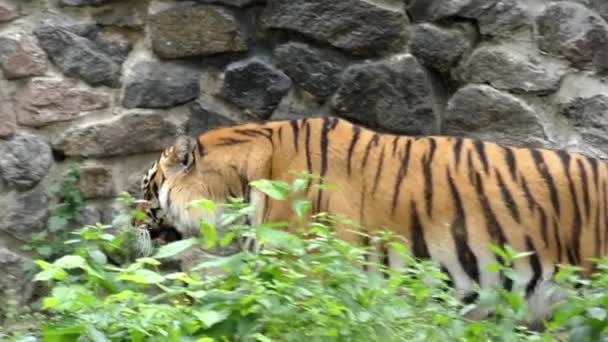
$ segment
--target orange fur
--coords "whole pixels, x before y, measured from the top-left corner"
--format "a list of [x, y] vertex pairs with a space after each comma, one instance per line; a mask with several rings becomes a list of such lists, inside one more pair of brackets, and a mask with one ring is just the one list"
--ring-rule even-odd
[[[336, 118], [318, 118], [235, 126], [210, 131], [196, 140], [183, 138], [166, 150], [148, 175], [144, 190], [149, 201], [158, 198], [163, 186], [171, 190], [161, 208], [172, 217], [172, 222], [182, 233], [195, 234], [199, 230], [193, 224], [202, 214], [186, 207], [188, 202], [202, 198], [223, 202], [229, 195], [252, 199], [248, 182], [260, 179], [292, 181], [296, 177], [291, 171], [308, 171], [321, 176], [325, 183], [337, 188], [328, 192], [311, 187], [307, 194], [314, 211], [343, 215], [359, 223], [369, 231], [386, 229], [405, 237], [414, 255], [434, 259], [450, 274], [456, 287], [466, 293], [477, 283], [483, 287], [509, 283], [498, 274], [487, 272], [487, 266], [498, 261], [487, 244], [509, 245], [517, 250], [534, 252], [533, 256], [519, 260], [515, 266], [522, 276], [522, 286], [532, 295], [535, 289], [544, 288], [554, 272], [556, 264], [567, 263], [582, 266], [587, 274], [591, 271], [590, 258], [604, 256], [608, 248], [608, 167], [604, 162], [573, 153], [540, 149], [518, 148], [454, 137], [416, 137], [381, 134]], [[256, 220], [260, 221], [287, 221], [293, 216], [289, 203], [259, 198], [264, 203]], [[364, 243], [357, 235], [340, 229], [339, 236], [354, 243]], [[183, 154], [185, 145], [195, 160], [188, 166]]]

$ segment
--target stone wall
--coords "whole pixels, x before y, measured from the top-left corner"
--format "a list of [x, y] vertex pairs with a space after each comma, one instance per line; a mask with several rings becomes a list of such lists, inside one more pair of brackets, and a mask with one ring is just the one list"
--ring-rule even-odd
[[11, 270], [24, 260], [17, 247], [45, 225], [48, 214], [48, 186], [61, 177], [70, 160], [84, 160], [81, 187], [88, 201], [87, 217], [90, 222], [109, 222], [114, 211], [113, 199], [121, 190], [135, 190], [141, 174], [164, 146], [180, 133], [196, 135], [212, 127], [237, 122], [270, 120], [335, 114], [390, 133], [463, 135], [519, 145], [567, 148], [600, 157], [607, 157], [608, 89], [604, 76], [608, 71], [608, 2], [604, 0], [555, 1], [541, 0], [215, 0], [180, 1], [114, 0], [0, 0], [0, 270]]

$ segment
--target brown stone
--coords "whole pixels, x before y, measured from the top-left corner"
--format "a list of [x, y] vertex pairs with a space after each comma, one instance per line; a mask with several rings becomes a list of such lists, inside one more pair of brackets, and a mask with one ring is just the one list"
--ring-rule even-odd
[[86, 112], [106, 108], [110, 105], [110, 97], [106, 94], [95, 92], [89, 89], [76, 86], [76, 82], [71, 80], [63, 80], [48, 78], [33, 78], [22, 88], [16, 93], [16, 110], [18, 123], [26, 126], [39, 127], [52, 123], [72, 120]]
[[13, 3], [6, 0], [0, 0], [0, 22], [6, 22], [14, 19], [18, 17], [19, 15], [18, 9], [17, 5]]
[[53, 141], [53, 147], [68, 156], [99, 157], [121, 156], [149, 152], [160, 151], [173, 142], [178, 132], [178, 127], [159, 113], [142, 113], [134, 112], [121, 115], [105, 121], [73, 127], [65, 131]]
[[111, 170], [105, 166], [97, 165], [89, 165], [87, 166], [83, 166], [80, 170], [80, 177], [78, 186], [86, 199], [99, 198], [107, 198], [115, 196], [116, 192]]
[[14, 114], [11, 109], [10, 104], [7, 99], [0, 98], [0, 138], [6, 138], [14, 135], [16, 126]]
[[13, 79], [32, 76], [37, 76], [44, 75], [47, 69], [47, 63], [46, 56], [42, 49], [38, 46], [32, 37], [20, 32], [13, 32], [0, 36], [0, 66], [4, 72], [4, 76], [8, 79]]
[[217, 53], [246, 51], [248, 47], [246, 34], [232, 12], [221, 6], [197, 4], [189, 1], [176, 3], [160, 2], [151, 3], [148, 18], [148, 23], [150, 38], [154, 52], [161, 58], [176, 58], [217, 54]]

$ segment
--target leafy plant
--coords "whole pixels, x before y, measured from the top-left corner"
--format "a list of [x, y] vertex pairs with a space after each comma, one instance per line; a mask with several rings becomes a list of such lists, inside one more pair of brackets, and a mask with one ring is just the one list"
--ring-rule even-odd
[[[549, 341], [568, 333], [576, 341], [598, 340], [606, 335], [608, 268], [607, 261], [598, 261], [598, 274], [588, 281], [581, 280], [572, 268], [562, 268], [557, 278], [571, 298], [557, 307], [556, 315], [544, 333], [531, 332], [520, 324], [528, 311], [522, 292], [499, 289], [485, 289], [479, 293], [480, 305], [496, 313], [491, 319], [470, 322], [461, 314], [470, 308], [455, 298], [444, 274], [434, 262], [414, 259], [400, 240], [389, 233], [367, 236], [372, 242], [392, 247], [405, 260], [403, 269], [388, 269], [370, 257], [375, 250], [350, 244], [337, 238], [331, 228], [331, 222], [349, 223], [343, 219], [325, 214], [316, 215], [309, 220], [299, 220], [301, 227], [295, 233], [285, 232], [283, 222], [267, 223], [255, 228], [244, 225], [244, 219], [253, 209], [241, 200], [235, 199], [224, 205], [203, 200], [192, 204], [213, 212], [220, 205], [226, 209], [219, 222], [232, 228], [226, 233], [206, 222], [201, 222], [201, 237], [177, 241], [158, 248], [152, 256], [132, 260], [136, 239], [128, 217], [141, 214], [129, 210], [117, 219], [113, 227], [98, 225], [81, 228], [67, 243], [73, 252], [50, 261], [37, 260], [40, 271], [35, 278], [50, 285], [52, 290], [42, 305], [48, 316], [39, 335], [46, 341], [71, 341], [82, 340], [105, 341], [371, 341]], [[178, 272], [161, 268], [162, 262], [192, 248], [208, 250], [224, 247], [243, 238], [253, 238], [264, 247], [258, 253], [244, 249], [230, 256], [210, 256], [192, 269]], [[292, 194], [306, 188], [310, 179], [299, 178], [292, 183], [260, 181], [251, 184], [275, 199], [292, 201], [293, 213], [299, 218], [309, 218], [310, 205]], [[528, 256], [506, 247], [491, 246], [502, 262], [489, 268], [515, 280], [517, 275], [512, 268], [514, 260]], [[123, 252], [120, 265], [111, 264], [105, 255]], [[379, 270], [377, 272], [362, 272], [362, 268]], [[125, 195], [124, 202], [131, 203], [132, 199]]]
[[30, 241], [23, 249], [30, 250], [36, 253], [40, 258], [54, 258], [70, 252], [69, 245], [62, 243], [68, 239], [70, 231], [81, 226], [83, 222], [83, 214], [85, 203], [83, 195], [78, 186], [80, 177], [80, 173], [78, 164], [73, 164], [69, 169], [60, 182], [50, 188], [51, 195], [55, 203], [50, 213], [46, 229], [36, 233], [32, 234]]

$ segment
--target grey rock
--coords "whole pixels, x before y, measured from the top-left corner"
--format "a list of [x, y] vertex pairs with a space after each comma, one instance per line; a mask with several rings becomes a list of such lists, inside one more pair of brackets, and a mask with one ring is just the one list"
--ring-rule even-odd
[[15, 98], [16, 102], [15, 107], [18, 122], [22, 125], [33, 127], [41, 127], [53, 123], [72, 120], [85, 113], [91, 111], [107, 108], [110, 103], [110, 96], [103, 93], [94, 91], [85, 87], [77, 87], [76, 81], [50, 78], [32, 78], [24, 86], [17, 91]]
[[407, 54], [385, 61], [373, 62], [353, 65], [346, 70], [341, 77], [340, 86], [332, 102], [332, 108], [337, 115], [388, 131], [409, 134], [431, 134], [438, 133], [438, 129], [443, 98], [443, 91], [439, 84], [417, 60], [411, 55]]
[[605, 150], [608, 146], [608, 138], [605, 133], [608, 131], [608, 96], [602, 95], [596, 95], [589, 98], [577, 98], [570, 102], [561, 106], [558, 111], [570, 121], [586, 143], [593, 145], [597, 147], [601, 147]]
[[458, 136], [463, 136], [513, 145], [542, 146], [545, 142], [546, 137], [539, 116], [534, 109], [522, 100], [508, 93], [500, 91], [486, 85], [467, 85], [456, 92], [449, 101], [445, 113], [444, 134]]
[[82, 7], [85, 6], [98, 6], [106, 4], [116, 0], [60, 0], [59, 4], [66, 6]]
[[461, 23], [448, 27], [444, 27], [429, 23], [424, 23], [414, 26], [410, 47], [412, 54], [420, 60], [423, 64], [443, 73], [447, 73], [460, 62], [460, 60], [470, 52], [474, 45], [476, 40], [476, 32], [474, 27], [468, 23]]
[[225, 5], [229, 6], [242, 7], [248, 6], [256, 3], [260, 3], [262, 1], [258, 0], [195, 0], [200, 3], [213, 4]]
[[15, 19], [19, 17], [19, 9], [16, 3], [12, 2], [9, 0], [0, 0], [0, 23], [5, 22], [7, 22]]
[[92, 41], [97, 45], [97, 47], [105, 53], [116, 63], [120, 66], [126, 60], [133, 46], [131, 41], [121, 34], [117, 33], [111, 33], [107, 31], [99, 31], [92, 37]]
[[603, 150], [604, 152], [608, 150], [608, 137], [606, 133], [608, 130], [608, 86], [602, 81], [588, 75], [580, 74], [572, 74], [564, 78], [562, 86], [558, 92], [553, 96], [553, 104], [556, 108], [558, 113], [567, 119], [570, 124], [581, 137], [584, 143]]
[[4, 75], [7, 79], [14, 79], [26, 77], [43, 75], [46, 71], [47, 67], [47, 62], [45, 54], [31, 37], [22, 32], [11, 32], [0, 36], [0, 68], [2, 68]]
[[322, 98], [332, 95], [337, 90], [340, 73], [347, 67], [348, 60], [345, 56], [335, 50], [318, 48], [308, 44], [295, 42], [291, 42], [279, 46], [275, 49], [274, 54], [276, 59], [277, 67], [287, 74], [294, 82], [298, 86], [317, 97]]
[[608, 24], [596, 13], [581, 4], [563, 1], [550, 3], [543, 12], [536, 20], [537, 31], [536, 39], [540, 48], [549, 53], [567, 58], [576, 66], [583, 66], [594, 61], [597, 55], [605, 52], [608, 45]]
[[0, 178], [11, 187], [21, 190], [25, 190], [30, 189], [38, 184], [47, 174], [53, 163], [53, 157], [49, 144], [37, 136], [28, 134], [19, 134], [6, 141], [0, 142], [0, 155], [3, 155], [0, 159]]
[[102, 219], [101, 218], [101, 213], [99, 209], [96, 205], [88, 204], [84, 207], [83, 214], [83, 224], [86, 225], [96, 225], [97, 223], [101, 223]]
[[192, 66], [183, 63], [163, 62], [143, 61], [137, 63], [126, 78], [124, 86], [124, 94], [122, 103], [125, 108], [166, 108], [181, 104], [195, 99], [199, 93], [199, 83], [200, 71]]
[[133, 4], [128, 2], [120, 2], [113, 4], [111, 6], [100, 9], [92, 14], [92, 18], [99, 24], [103, 26], [114, 26], [123, 28], [138, 29], [142, 29], [144, 25], [144, 15], [137, 6], [133, 6]]
[[12, 107], [7, 99], [0, 97], [0, 138], [5, 138], [13, 136], [15, 134], [16, 126], [16, 121], [14, 113], [12, 110]]
[[262, 15], [262, 23], [265, 28], [294, 31], [358, 55], [377, 55], [385, 52], [402, 50], [407, 39], [407, 27], [409, 22], [402, 5], [392, 7], [387, 4], [377, 4], [373, 1], [359, 0], [330, 1], [324, 0], [304, 0], [300, 1], [284, 0], [269, 0]]
[[223, 83], [220, 92], [220, 96], [239, 107], [249, 111], [254, 115], [263, 118], [268, 118], [277, 107], [281, 99], [288, 92], [292, 85], [290, 78], [281, 71], [255, 57], [242, 61], [232, 63], [225, 69]]
[[216, 128], [234, 125], [237, 121], [227, 117], [207, 107], [205, 103], [198, 101], [190, 106], [191, 115], [186, 124], [186, 132], [188, 135], [196, 137], [208, 131]]
[[196, 4], [189, 1], [177, 3], [155, 2], [151, 4], [148, 19], [148, 27], [153, 50], [160, 58], [177, 58], [193, 56], [202, 56], [228, 52], [239, 52], [248, 50], [246, 32], [241, 26], [232, 12], [225, 8], [218, 6]]
[[464, 65], [464, 79], [470, 83], [487, 83], [498, 89], [516, 92], [523, 92], [539, 94], [547, 94], [555, 91], [559, 87], [560, 81], [568, 70], [566, 66], [551, 61], [533, 52], [534, 50], [525, 46], [512, 46], [504, 44], [496, 46], [486, 46], [476, 49]]
[[608, 21], [608, 2], [607, 2], [603, 0], [590, 0], [590, 7], [595, 10], [599, 14], [606, 20]]
[[80, 176], [78, 184], [78, 187], [82, 193], [85, 199], [110, 198], [116, 196], [116, 190], [111, 168], [101, 165], [86, 165], [80, 168]]
[[0, 198], [0, 229], [15, 238], [24, 241], [28, 241], [32, 233], [39, 232], [45, 227], [48, 217], [48, 206], [49, 202], [48, 197], [40, 186], [24, 192], [12, 191], [5, 193]]
[[[81, 36], [66, 28], [52, 25], [43, 25], [34, 30], [42, 48], [43, 48], [51, 60], [62, 72], [69, 76], [78, 77], [92, 85], [103, 85], [114, 87], [118, 85], [121, 72], [121, 58], [124, 60], [125, 55], [117, 56], [110, 55], [106, 50], [108, 46], [101, 46], [87, 37]], [[90, 34], [94, 34], [94, 32], [86, 32]]]
[[528, 16], [524, 7], [525, 2], [517, 0], [411, 0], [409, 6], [409, 11], [416, 21], [436, 21], [447, 18], [459, 18], [476, 19], [480, 32], [484, 35], [503, 35], [520, 27], [528, 23]]
[[68, 156], [97, 157], [121, 156], [139, 153], [161, 151], [173, 141], [178, 132], [177, 126], [160, 114], [154, 113], [147, 114], [141, 113], [126, 113], [110, 120], [73, 127], [65, 131], [52, 142], [53, 147]]
[[[0, 269], [3, 275], [0, 279], [0, 297], [13, 301], [17, 301], [13, 304], [21, 305], [25, 305], [29, 304], [33, 296], [36, 287], [35, 283], [31, 281], [31, 274], [27, 271], [33, 263], [31, 259], [27, 257], [14, 252], [7, 248], [0, 247]], [[9, 295], [9, 290], [12, 293]]]

